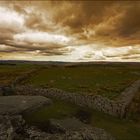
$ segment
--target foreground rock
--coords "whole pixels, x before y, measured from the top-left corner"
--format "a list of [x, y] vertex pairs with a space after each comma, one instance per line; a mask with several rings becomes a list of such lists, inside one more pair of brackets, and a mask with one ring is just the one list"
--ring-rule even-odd
[[25, 113], [23, 112], [33, 111], [45, 105], [47, 105], [51, 104], [51, 100], [45, 97], [39, 96], [1, 96], [0, 99], [0, 140], [114, 140], [113, 137], [102, 129], [90, 127], [90, 126], [85, 124], [74, 118], [70, 118], [62, 120], [56, 120], [52, 119], [45, 123], [39, 125], [33, 126], [29, 126], [25, 121], [20, 114]]
[[55, 125], [60, 124], [57, 126], [61, 126], [57, 128], [62, 128], [66, 130], [69, 130], [78, 131], [85, 128], [89, 128], [89, 125], [86, 124], [80, 121], [79, 119], [75, 118], [66, 118], [64, 119], [60, 120], [62, 119], [51, 119], [49, 120], [51, 124], [52, 127], [54, 123], [55, 124], [57, 124]]
[[114, 140], [113, 138], [102, 129], [87, 127], [83, 127], [78, 130], [69, 130], [62, 128], [57, 122], [57, 124], [53, 122], [54, 123], [50, 123], [50, 129], [54, 130], [54, 129], [58, 131], [47, 131], [49, 130], [43, 132], [37, 128], [33, 127], [27, 125], [23, 119], [22, 116], [18, 115], [19, 116], [10, 116], [12, 117], [6, 116], [0, 116], [0, 140]]
[[31, 111], [39, 108], [45, 105], [49, 105], [51, 104], [51, 100], [45, 97], [41, 96], [0, 96], [0, 115], [11, 115], [18, 114], [22, 113], [26, 111]]

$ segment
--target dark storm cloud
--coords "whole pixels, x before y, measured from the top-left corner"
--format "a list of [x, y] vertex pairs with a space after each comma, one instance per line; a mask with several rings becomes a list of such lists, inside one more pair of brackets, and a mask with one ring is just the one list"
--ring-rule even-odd
[[137, 17], [140, 17], [140, 2], [136, 2], [136, 3], [116, 4], [118, 8], [119, 5], [119, 11], [121, 12], [117, 12], [114, 16], [115, 17], [110, 17], [108, 21], [104, 21], [100, 24], [103, 24], [97, 28], [97, 37], [101, 39], [101, 40], [105, 40], [107, 42], [112, 42], [113, 44], [116, 43], [116, 45], [120, 45], [121, 46], [126, 45], [130, 45], [139, 44], [140, 42], [139, 38], [140, 36], [140, 19]]
[[[113, 1], [77, 1], [61, 1], [63, 2], [57, 1], [53, 2], [49, 1], [40, 3], [41, 2], [33, 2], [29, 3], [23, 2], [22, 6], [20, 3], [14, 4], [13, 8], [18, 12], [26, 15], [25, 25], [30, 28], [35, 29], [40, 31], [44, 31], [53, 32], [59, 29], [54, 27], [61, 27], [65, 32], [74, 36], [76, 35], [74, 34], [80, 34], [76, 36], [78, 38], [87, 39], [88, 33], [91, 29], [96, 31], [96, 35], [89, 35], [90, 39], [95, 38], [92, 40], [100, 39], [102, 42], [102, 40], [106, 42], [112, 42], [112, 38], [114, 40], [113, 41], [118, 43], [124, 39], [121, 38], [125, 38], [128, 43], [132, 42], [133, 44], [136, 40], [136, 43], [139, 42], [140, 18], [140, 7], [140, 2], [136, 1], [137, 2], [121, 1], [117, 2]], [[29, 13], [29, 10], [27, 10], [27, 7], [31, 7]], [[68, 29], [63, 29], [68, 26]], [[134, 40], [134, 38], [136, 34], [136, 38]], [[116, 36], [118, 40], [116, 41]], [[87, 30], [87, 34], [85, 33]]]
[[[77, 31], [82, 32], [83, 30], [82, 28], [87, 26], [91, 24], [91, 25], [95, 25], [101, 22], [103, 18], [104, 12], [105, 11], [107, 6], [109, 7], [110, 6], [110, 2], [103, 2], [101, 5], [99, 2], [93, 1], [94, 2], [90, 1], [86, 2], [87, 1], [83, 2], [85, 1], [81, 2], [75, 2], [69, 6], [69, 12], [68, 10], [69, 15], [66, 15], [66, 18], [63, 18], [63, 20], [60, 16], [59, 21], [60, 23], [62, 19], [62, 25], [69, 26], [73, 31]], [[59, 15], [63, 16], [63, 11], [60, 11]], [[70, 9], [72, 8], [73, 10]]]
[[139, 4], [135, 4], [135, 2], [132, 6], [128, 6], [126, 9], [124, 16], [120, 22], [120, 26], [119, 24], [118, 29], [120, 28], [120, 35], [126, 37], [124, 36], [128, 37], [132, 35], [132, 36], [139, 32], [140, 32], [140, 17], [139, 19], [140, 15], [140, 2]]

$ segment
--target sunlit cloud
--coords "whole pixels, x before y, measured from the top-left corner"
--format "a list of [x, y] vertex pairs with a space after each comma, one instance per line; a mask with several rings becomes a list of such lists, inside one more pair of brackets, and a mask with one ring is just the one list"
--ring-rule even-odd
[[23, 33], [14, 35], [14, 37], [13, 37], [15, 41], [27, 42], [32, 43], [49, 43], [47, 42], [52, 43], [61, 44], [66, 45], [70, 40], [69, 38], [62, 35], [58, 35], [50, 34], [46, 32], [27, 32]]
[[115, 48], [111, 47], [113, 48], [110, 47], [103, 49], [103, 54], [108, 57], [114, 57], [119, 56], [128, 55], [132, 52], [130, 51], [134, 49], [130, 46], [124, 46], [126, 47], [121, 47]]
[[18, 32], [23, 30], [24, 28], [24, 19], [23, 15], [21, 15], [14, 11], [4, 7], [0, 7], [0, 28], [4, 30], [4, 29], [7, 30]]

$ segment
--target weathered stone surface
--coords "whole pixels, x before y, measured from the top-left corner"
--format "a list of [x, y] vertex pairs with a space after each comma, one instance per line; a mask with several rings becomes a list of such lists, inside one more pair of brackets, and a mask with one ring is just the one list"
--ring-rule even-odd
[[[44, 132], [37, 128], [32, 126], [27, 125], [25, 121], [21, 118], [23, 117], [19, 115], [17, 116], [10, 116], [12, 117], [6, 116], [0, 116], [0, 140], [114, 140], [114, 139], [110, 134], [106, 133], [103, 129], [88, 127], [88, 126], [80, 128], [77, 130], [67, 130], [67, 129], [63, 132], [58, 131], [54, 131], [51, 134], [52, 131]], [[54, 126], [49, 128], [52, 129], [54, 129], [54, 127], [58, 127], [58, 123], [55, 123], [55, 121], [51, 124]]]
[[[20, 132], [22, 131], [23, 134], [25, 132], [21, 130], [23, 130], [23, 128], [24, 124], [25, 126], [25, 121], [23, 120], [21, 116], [10, 116], [12, 117], [6, 116], [0, 116], [0, 140], [14, 140], [15, 137], [18, 138], [18, 136], [16, 132]], [[20, 140], [22, 140], [21, 138]]]
[[52, 124], [56, 124], [54, 125], [60, 124], [58, 125], [60, 128], [64, 128], [64, 130], [74, 130], [72, 131], [76, 130], [74, 131], [78, 130], [77, 131], [82, 129], [83, 128], [90, 127], [88, 125], [83, 123], [77, 119], [75, 118], [64, 118], [66, 119], [59, 120], [55, 119], [51, 119], [50, 122]]
[[36, 109], [44, 105], [48, 105], [51, 104], [51, 100], [45, 97], [41, 96], [0, 96], [0, 115], [8, 114], [12, 115], [10, 114], [19, 114], [23, 112], [23, 111], [27, 111]]

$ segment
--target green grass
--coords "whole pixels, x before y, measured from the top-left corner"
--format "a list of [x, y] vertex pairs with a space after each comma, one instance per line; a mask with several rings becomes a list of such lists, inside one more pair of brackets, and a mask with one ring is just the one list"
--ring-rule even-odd
[[139, 73], [140, 75], [140, 68], [136, 67], [123, 66], [114, 66], [116, 67], [110, 66], [102, 66], [104, 65], [98, 66], [93, 66], [95, 65], [88, 67], [84, 66], [72, 67], [57, 67], [45, 68], [40, 71], [35, 75], [30, 78], [27, 83], [30, 83], [36, 86], [41, 86], [43, 85], [49, 87], [53, 87], [62, 89], [66, 91], [90, 94], [99, 94], [103, 96], [105, 96], [109, 98], [114, 98], [118, 96], [121, 92], [122, 91], [134, 81], [140, 77], [136, 74]]
[[105, 130], [109, 132], [118, 140], [139, 140], [140, 136], [140, 122], [135, 122], [131, 120], [121, 120], [117, 118], [104, 114], [100, 112], [94, 111], [92, 116], [91, 125], [94, 126], [105, 129]]
[[57, 119], [62, 119], [66, 117], [72, 117], [76, 112], [78, 108], [77, 106], [76, 108], [76, 106], [69, 103], [65, 103], [61, 101], [55, 101], [54, 104], [46, 107], [44, 107], [39, 110], [38, 111], [27, 114], [26, 114], [23, 116], [27, 119], [25, 120], [30, 123], [35, 122], [39, 122], [43, 121], [43, 122], [47, 121], [47, 120], [52, 118]]
[[[44, 68], [38, 71], [38, 73], [27, 79], [24, 83], [28, 84], [32, 84], [36, 86], [42, 86], [58, 88], [66, 91], [73, 92], [89, 94], [99, 94], [103, 96], [105, 96], [111, 99], [113, 99], [118, 96], [121, 92], [122, 91], [134, 81], [138, 79], [140, 76], [140, 67], [136, 66], [126, 65], [121, 64], [119, 65], [96, 65], [88, 66], [66, 67], [46, 67], [43, 65]], [[0, 83], [1, 85], [9, 83], [17, 77], [32, 69], [42, 67], [41, 65], [25, 64], [18, 64], [14, 65], [0, 65]]]
[[88, 109], [89, 108], [82, 108], [69, 103], [64, 102], [60, 101], [54, 101], [54, 104], [48, 107], [44, 107], [38, 111], [27, 114], [24, 115], [25, 120], [29, 123], [32, 124], [43, 123], [47, 122], [48, 119], [53, 119], [51, 118], [58, 119], [62, 119], [64, 118], [76, 116], [76, 115], [79, 111], [80, 110], [84, 110], [85, 112], [89, 112], [90, 116], [88, 116], [90, 120], [89, 123], [91, 125], [94, 127], [97, 127], [102, 128], [109, 132], [110, 133], [118, 140], [139, 140], [140, 136], [140, 122], [136, 122], [128, 120], [121, 120], [117, 118], [113, 117], [97, 111]]

